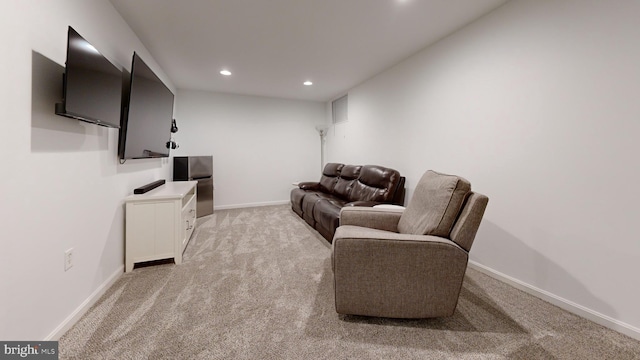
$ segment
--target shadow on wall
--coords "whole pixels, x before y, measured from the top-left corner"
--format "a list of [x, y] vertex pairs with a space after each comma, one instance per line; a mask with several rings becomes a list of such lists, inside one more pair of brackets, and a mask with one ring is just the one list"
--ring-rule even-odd
[[60, 65], [39, 53], [32, 51], [32, 79], [31, 124], [31, 151], [47, 153], [83, 151], [98, 151], [108, 149], [108, 129], [103, 127], [91, 124], [84, 124], [78, 120], [55, 115], [55, 104], [62, 101], [63, 93], [63, 81], [64, 67]]
[[[611, 306], [601, 300], [588, 290], [582, 283], [559, 264], [546, 257], [537, 250], [532, 248], [519, 238], [503, 229], [499, 226], [485, 218], [482, 222], [473, 247], [470, 253], [472, 261], [535, 287], [539, 290], [546, 291], [566, 301], [572, 301], [592, 310], [616, 319], [617, 314]], [[558, 252], [558, 242], [562, 239], [554, 239], [552, 234], [546, 233], [541, 227], [536, 230], [536, 243], [552, 252]], [[510, 271], [505, 269], [519, 269], [516, 271]], [[571, 251], [579, 251], [578, 248]]]
[[[131, 159], [127, 160], [123, 163], [118, 165], [116, 169], [116, 173], [120, 174], [137, 173], [148, 170], [159, 169], [165, 166], [172, 165], [172, 160], [169, 158], [150, 158], [148, 159]], [[165, 180], [170, 181], [172, 180], [172, 176], [167, 176]]]
[[[99, 269], [94, 275], [94, 284], [102, 284], [109, 276], [114, 275], [110, 272], [114, 267], [124, 272], [125, 254], [125, 229], [124, 225], [125, 221], [125, 210], [126, 204], [122, 203], [117, 207], [115, 209], [106, 239], [103, 247], [100, 252]], [[114, 260], [114, 259], [118, 261], [117, 265], [109, 262]], [[119, 257], [112, 256], [113, 252], [117, 252]]]

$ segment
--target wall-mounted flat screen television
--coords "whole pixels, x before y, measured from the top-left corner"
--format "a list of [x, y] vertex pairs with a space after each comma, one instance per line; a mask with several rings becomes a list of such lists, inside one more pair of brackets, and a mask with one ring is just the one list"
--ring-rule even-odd
[[119, 156], [120, 160], [148, 158], [168, 157], [170, 149], [167, 145], [171, 137], [171, 126], [173, 115], [174, 94], [170, 90], [138, 55], [134, 52], [131, 69], [131, 73], [128, 82], [124, 87], [125, 93], [123, 97], [122, 116], [119, 143]]
[[56, 103], [55, 114], [103, 126], [116, 128], [120, 127], [120, 116], [122, 93], [122, 74], [121, 70], [104, 57], [100, 52], [73, 29], [69, 26], [68, 30], [67, 53], [65, 72], [63, 78], [63, 98], [61, 103]]

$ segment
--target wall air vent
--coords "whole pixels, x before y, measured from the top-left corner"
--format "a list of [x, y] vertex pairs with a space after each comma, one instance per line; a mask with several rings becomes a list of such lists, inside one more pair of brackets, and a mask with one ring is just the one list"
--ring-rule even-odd
[[332, 101], [332, 120], [333, 124], [342, 123], [348, 121], [348, 94]]

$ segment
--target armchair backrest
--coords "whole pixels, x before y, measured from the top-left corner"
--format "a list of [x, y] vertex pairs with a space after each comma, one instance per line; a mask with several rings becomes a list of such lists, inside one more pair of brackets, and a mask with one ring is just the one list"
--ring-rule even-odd
[[398, 225], [398, 232], [403, 233], [421, 235], [432, 235], [451, 239], [466, 251], [470, 250], [488, 202], [488, 196], [472, 192], [470, 183], [465, 179], [459, 176], [443, 174], [428, 170], [422, 177], [418, 183], [411, 200], [400, 218]]
[[448, 237], [462, 207], [467, 194], [471, 191], [471, 185], [467, 180], [458, 176], [439, 173], [429, 170], [423, 174], [416, 187], [414, 193], [398, 224], [398, 229], [400, 233], [420, 235], [430, 235], [444, 237]]

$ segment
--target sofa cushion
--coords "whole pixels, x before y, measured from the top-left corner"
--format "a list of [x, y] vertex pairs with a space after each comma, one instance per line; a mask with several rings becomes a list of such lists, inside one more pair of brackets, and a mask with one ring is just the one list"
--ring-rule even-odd
[[342, 169], [344, 165], [337, 163], [329, 163], [324, 166], [323, 173], [319, 182], [320, 191], [328, 193], [332, 193], [340, 175]]
[[392, 199], [400, 179], [400, 174], [395, 170], [379, 166], [371, 165], [366, 165], [361, 168], [359, 178], [353, 183], [352, 188], [349, 194], [349, 200], [352, 201], [390, 202]]
[[339, 200], [321, 199], [316, 204], [314, 210], [314, 218], [316, 221], [316, 229], [322, 228], [326, 232], [331, 233], [331, 239], [335, 230], [339, 226], [340, 210], [345, 204]]
[[467, 195], [471, 189], [470, 183], [465, 179], [457, 176], [442, 174], [429, 170], [422, 176], [406, 209], [400, 219], [397, 227], [400, 233], [430, 235], [448, 237]]
[[311, 226], [315, 226], [315, 220], [313, 216], [313, 211], [316, 203], [320, 198], [317, 192], [311, 192], [307, 194], [302, 198], [301, 206], [302, 214], [303, 219]]
[[333, 194], [345, 200], [349, 199], [349, 194], [354, 184], [359, 177], [362, 166], [356, 165], [345, 165], [341, 170], [340, 175], [333, 190]]
[[294, 188], [293, 190], [292, 188], [290, 199], [291, 197], [291, 203], [293, 211], [297, 213], [301, 217], [303, 212], [302, 209], [302, 201], [303, 199], [309, 192], [305, 190], [298, 188]]

